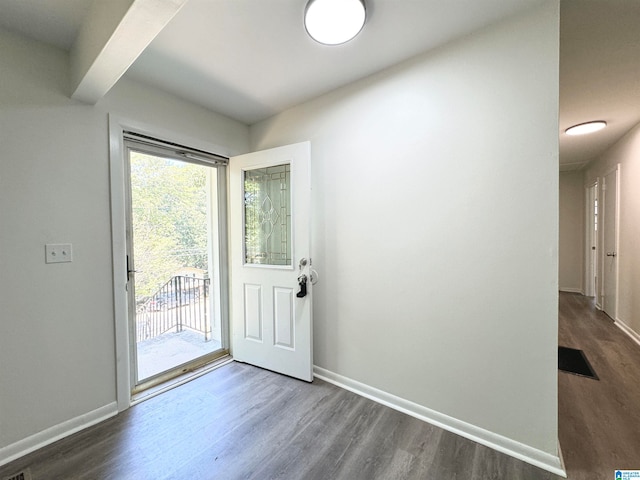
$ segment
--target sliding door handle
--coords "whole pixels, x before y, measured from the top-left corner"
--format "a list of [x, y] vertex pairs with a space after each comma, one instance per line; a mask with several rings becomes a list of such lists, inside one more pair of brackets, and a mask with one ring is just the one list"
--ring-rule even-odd
[[134, 273], [140, 273], [140, 271], [133, 269], [130, 268], [130, 266], [129, 255], [126, 255], [126, 260], [127, 278], [127, 282], [131, 280], [131, 274]]

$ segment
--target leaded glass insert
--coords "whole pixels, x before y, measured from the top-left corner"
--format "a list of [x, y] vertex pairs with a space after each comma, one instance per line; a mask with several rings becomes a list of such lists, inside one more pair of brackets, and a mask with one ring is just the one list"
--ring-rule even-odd
[[291, 217], [290, 164], [275, 166], [244, 171], [245, 235], [245, 264], [253, 264], [288, 266], [292, 265], [291, 256]]

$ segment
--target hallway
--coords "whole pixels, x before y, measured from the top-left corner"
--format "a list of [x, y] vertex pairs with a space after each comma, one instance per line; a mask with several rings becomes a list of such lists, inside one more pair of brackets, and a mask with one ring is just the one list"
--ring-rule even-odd
[[596, 309], [591, 298], [571, 293], [560, 293], [559, 304], [559, 345], [583, 350], [599, 378], [599, 381], [565, 373], [559, 371], [559, 437], [569, 480], [594, 480], [614, 478], [614, 469], [640, 470], [640, 347], [617, 327], [607, 315]]

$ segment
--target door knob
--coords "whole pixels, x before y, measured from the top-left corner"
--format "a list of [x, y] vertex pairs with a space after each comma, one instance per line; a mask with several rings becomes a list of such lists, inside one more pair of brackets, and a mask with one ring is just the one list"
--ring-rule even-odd
[[608, 252], [607, 251], [606, 256], [613, 257], [617, 256], [616, 255], [616, 253], [614, 252]]
[[314, 269], [310, 269], [310, 273], [309, 271], [310, 276], [310, 280], [313, 286], [314, 285], [318, 282], [319, 277], [318, 272]]

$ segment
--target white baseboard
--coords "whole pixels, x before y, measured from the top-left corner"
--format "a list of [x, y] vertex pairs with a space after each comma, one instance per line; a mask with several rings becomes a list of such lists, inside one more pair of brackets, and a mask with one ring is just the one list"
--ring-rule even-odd
[[566, 287], [560, 287], [559, 290], [560, 292], [575, 293], [581, 294], [584, 295], [584, 290], [580, 288]]
[[4, 465], [25, 455], [54, 442], [100, 422], [114, 416], [118, 413], [117, 402], [113, 402], [95, 410], [63, 422], [31, 436], [0, 449], [0, 466]]
[[559, 455], [553, 455], [492, 432], [462, 421], [367, 385], [314, 365], [314, 376], [328, 382], [381, 404], [481, 444], [521, 460], [545, 470], [566, 478], [566, 474]]
[[561, 471], [565, 472], [564, 477], [567, 478], [565, 462], [564, 463], [564, 458], [562, 452], [559, 437], [558, 440], [558, 456], [560, 464], [560, 467]]
[[640, 345], [640, 335], [627, 325], [625, 323], [618, 319], [615, 320], [615, 325], [628, 335], [629, 337], [639, 345]]

